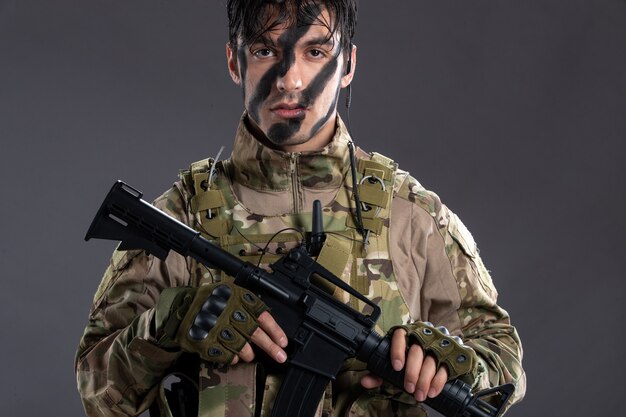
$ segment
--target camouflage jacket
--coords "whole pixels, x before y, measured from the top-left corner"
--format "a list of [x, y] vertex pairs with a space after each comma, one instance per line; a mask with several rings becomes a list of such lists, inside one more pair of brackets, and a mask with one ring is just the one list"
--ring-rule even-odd
[[[451, 333], [462, 337], [479, 355], [481, 375], [474, 389], [480, 389], [508, 382], [516, 383], [515, 402], [525, 394], [525, 375], [521, 366], [522, 350], [520, 341], [506, 311], [496, 304], [497, 293], [489, 274], [481, 261], [474, 239], [455, 214], [442, 204], [437, 195], [425, 189], [413, 178], [390, 162], [389, 204], [382, 210], [379, 230], [366, 254], [359, 262], [347, 253], [348, 265], [341, 262], [328, 268], [379, 303], [384, 312], [378, 329], [383, 333], [393, 325], [420, 320], [446, 326]], [[164, 377], [176, 367], [182, 352], [165, 351], [157, 345], [152, 324], [155, 305], [161, 291], [170, 286], [199, 285], [221, 279], [219, 271], [208, 270], [194, 261], [173, 253], [164, 262], [140, 251], [116, 251], [95, 295], [88, 323], [77, 352], [76, 367], [78, 386], [87, 416], [138, 415], [160, 396], [159, 387]], [[350, 217], [351, 177], [347, 146], [349, 138], [343, 123], [338, 118], [335, 138], [323, 151], [298, 154], [284, 153], [267, 148], [253, 138], [242, 121], [239, 127], [231, 159], [216, 165], [218, 173], [216, 183], [224, 192], [222, 214], [215, 219], [216, 228], [232, 231], [219, 238], [203, 227], [193, 181], [179, 181], [154, 202], [156, 206], [241, 256], [259, 257], [254, 251], [264, 240], [255, 240], [258, 235], [270, 235], [287, 226], [299, 227], [310, 221], [303, 215], [314, 199], [320, 199], [332, 230], [333, 219]], [[408, 395], [386, 384], [376, 390], [363, 390], [358, 382], [363, 370], [354, 364], [347, 364], [345, 370], [330, 388], [316, 415], [357, 416], [425, 416], [425, 410]], [[221, 416], [256, 415], [254, 383], [240, 382], [257, 378], [255, 364], [244, 364], [220, 369], [208, 364], [201, 364], [199, 371], [200, 415]], [[291, 243], [287, 238], [275, 242], [274, 255]], [[365, 162], [373, 157], [358, 148], [357, 157]], [[261, 415], [267, 415], [271, 401], [264, 401]], [[349, 265], [358, 265], [363, 274], [355, 273]], [[265, 391], [274, 391], [276, 385], [268, 383]], [[180, 177], [190, 179], [189, 170]], [[262, 262], [272, 262], [270, 254]], [[216, 391], [223, 400], [215, 400]]]

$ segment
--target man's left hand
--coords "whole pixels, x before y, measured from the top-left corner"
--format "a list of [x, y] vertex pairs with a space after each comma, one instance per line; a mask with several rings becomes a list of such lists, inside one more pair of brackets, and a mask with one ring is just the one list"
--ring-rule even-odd
[[[448, 372], [445, 366], [441, 366], [437, 371], [437, 364], [435, 358], [430, 355], [425, 355], [421, 346], [417, 344], [412, 344], [407, 352], [407, 332], [401, 328], [397, 328], [392, 335], [391, 348], [391, 360], [393, 369], [399, 371], [405, 368], [405, 376], [404, 387], [407, 392], [412, 394], [417, 401], [422, 402], [428, 397], [433, 398], [440, 394], [448, 378]], [[383, 382], [382, 378], [369, 374], [362, 378], [361, 383], [364, 387], [369, 389], [379, 387]]]

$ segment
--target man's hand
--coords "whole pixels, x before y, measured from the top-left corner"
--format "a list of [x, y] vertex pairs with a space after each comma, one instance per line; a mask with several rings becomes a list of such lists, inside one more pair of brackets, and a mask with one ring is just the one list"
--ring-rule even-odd
[[[463, 343], [462, 339], [457, 336], [452, 336], [444, 326], [435, 327], [431, 322], [419, 322], [393, 327], [389, 332], [391, 336], [391, 346], [390, 359], [394, 370], [399, 371], [405, 369], [404, 389], [415, 396], [416, 401], [423, 401], [428, 397], [432, 398], [440, 394], [447, 380], [460, 377], [471, 386], [476, 379], [478, 372], [478, 359], [475, 351]], [[367, 374], [361, 381], [363, 386], [367, 388], [374, 388], [382, 385], [382, 379]]]
[[251, 292], [231, 283], [219, 283], [197, 287], [179, 287], [164, 289], [155, 308], [155, 334], [159, 345], [165, 348], [179, 348], [192, 353], [196, 353], [205, 360], [218, 363], [233, 364], [242, 360], [248, 362], [254, 359], [254, 353], [248, 340], [258, 346], [278, 362], [285, 362], [286, 355], [283, 349], [287, 344], [287, 337], [269, 313], [266, 305]]
[[[424, 351], [420, 345], [416, 344], [411, 345], [407, 352], [407, 332], [402, 328], [398, 328], [393, 332], [391, 344], [391, 362], [394, 370], [399, 371], [405, 368], [405, 376], [404, 387], [407, 392], [412, 394], [417, 401], [422, 402], [428, 397], [433, 398], [440, 394], [448, 378], [448, 372], [445, 366], [441, 366], [437, 371], [437, 364], [435, 358], [430, 355], [425, 355]], [[383, 379], [370, 374], [361, 379], [361, 383], [364, 387], [369, 389], [378, 387], [383, 384]]]
[[[276, 322], [269, 312], [265, 311], [257, 319], [259, 326], [252, 335], [250, 341], [264, 351], [271, 357], [280, 363], [285, 363], [287, 356], [283, 349], [287, 346], [288, 340], [285, 333]], [[233, 358], [231, 364], [235, 364], [242, 360], [245, 362], [251, 362], [254, 358], [254, 352], [250, 343], [246, 343], [238, 355]]]

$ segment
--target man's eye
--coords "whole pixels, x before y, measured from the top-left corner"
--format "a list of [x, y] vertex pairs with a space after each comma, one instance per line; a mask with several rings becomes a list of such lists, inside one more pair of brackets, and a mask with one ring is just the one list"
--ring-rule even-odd
[[309, 53], [312, 57], [317, 58], [323, 57], [324, 55], [323, 51], [322, 51], [318, 49], [313, 49], [309, 51]]
[[273, 51], [271, 49], [267, 48], [261, 48], [263, 49], [259, 49], [253, 52], [254, 56], [261, 58], [265, 58], [274, 56], [275, 55]]

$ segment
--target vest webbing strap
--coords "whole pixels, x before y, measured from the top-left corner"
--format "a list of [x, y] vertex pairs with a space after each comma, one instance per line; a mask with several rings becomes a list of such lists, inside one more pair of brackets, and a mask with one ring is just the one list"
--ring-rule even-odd
[[192, 163], [189, 169], [181, 172], [179, 176], [187, 188], [193, 189], [194, 193], [190, 200], [190, 209], [193, 214], [196, 214], [201, 225], [201, 232], [203, 236], [212, 239], [217, 239], [230, 233], [231, 225], [228, 220], [219, 215], [219, 209], [225, 206], [226, 202], [222, 190], [209, 188], [209, 175], [211, 167], [214, 162], [213, 158], [208, 158]]
[[336, 276], [341, 277], [352, 253], [353, 247], [353, 241], [345, 237], [341, 237], [333, 234], [327, 234], [326, 239], [318, 256], [317, 261]]
[[370, 160], [364, 159], [360, 159], [358, 162], [358, 171], [364, 174], [364, 176], [370, 175], [374, 175], [386, 181], [391, 181], [397, 168], [397, 164], [393, 160], [382, 155], [374, 152]]
[[[370, 231], [377, 239], [384, 234], [384, 228], [388, 226], [388, 221], [397, 173], [397, 165], [393, 160], [377, 153], [371, 153], [371, 159], [360, 159], [357, 164], [362, 180], [357, 189], [362, 205], [362, 224], [363, 228]], [[370, 279], [367, 274], [357, 272], [363, 267], [358, 265], [358, 259], [365, 255], [356, 253], [354, 257], [350, 278], [350, 285], [362, 294], [368, 294], [370, 290]], [[346, 216], [346, 226], [353, 230], [357, 229], [354, 216]], [[354, 308], [360, 308], [356, 297], [350, 296], [350, 305]], [[384, 247], [388, 247], [388, 242], [383, 242]], [[355, 245], [355, 249], [363, 246]]]
[[201, 222], [203, 230], [200, 230], [201, 232], [206, 231], [209, 239], [216, 239], [220, 237], [229, 233], [231, 229], [231, 224], [228, 220], [219, 218], [220, 217], [209, 219], [204, 217], [202, 222]]
[[214, 209], [221, 207], [225, 205], [224, 198], [222, 194], [219, 190], [209, 190], [193, 196], [190, 201], [190, 205], [192, 212], [197, 213], [203, 211]]
[[[392, 160], [384, 156], [377, 153], [372, 153], [372, 159], [360, 159], [357, 164], [361, 178], [371, 177], [357, 186], [357, 190], [360, 200], [369, 209], [362, 211], [363, 228], [377, 235], [381, 235], [384, 225], [389, 213], [387, 209], [390, 207], [397, 164]], [[356, 229], [357, 225], [353, 216], [346, 217], [346, 226], [350, 228]], [[381, 215], [381, 210], [384, 210]]]
[[[369, 219], [363, 216], [362, 220], [364, 229], [368, 230], [377, 235], [380, 235], [384, 226], [383, 219], [379, 218]], [[346, 218], [346, 226], [356, 229], [357, 227], [356, 223], [352, 216]]]
[[378, 183], [373, 184], [366, 180], [363, 184], [358, 185], [358, 192], [361, 202], [370, 205], [379, 206], [377, 207], [387, 208], [388, 200], [388, 192], [382, 190]]

